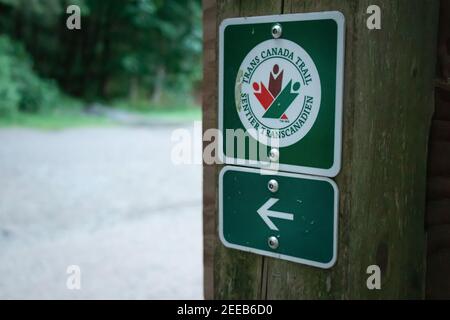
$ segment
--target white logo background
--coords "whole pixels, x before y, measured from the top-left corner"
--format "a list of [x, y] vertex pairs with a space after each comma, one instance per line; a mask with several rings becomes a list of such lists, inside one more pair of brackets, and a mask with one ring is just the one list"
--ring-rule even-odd
[[[266, 139], [267, 127], [271, 132], [278, 131], [283, 131], [290, 134], [279, 138], [276, 142], [280, 147], [284, 147], [294, 144], [303, 138], [311, 129], [316, 119], [319, 112], [321, 99], [321, 85], [319, 75], [316, 67], [313, 61], [307, 52], [297, 44], [289, 40], [283, 39], [272, 39], [263, 42], [256, 46], [247, 54], [240, 67], [236, 81], [237, 89], [235, 91], [236, 97], [236, 101], [241, 101], [241, 94], [247, 94], [251, 111], [259, 124], [258, 131], [252, 130], [248, 131], [250, 135], [261, 143], [266, 144], [269, 140]], [[300, 87], [299, 94], [285, 112], [288, 121], [279, 119], [263, 118], [263, 116], [266, 111], [255, 96], [253, 86], [253, 82], [262, 83], [267, 87], [272, 68], [276, 63], [283, 72], [283, 76], [282, 89], [292, 80], [292, 85], [296, 82], [300, 82]], [[294, 125], [301, 114], [306, 96], [312, 97], [313, 101], [311, 110], [306, 121], [302, 124], [301, 128], [292, 133], [290, 127]], [[248, 112], [243, 108], [238, 108], [238, 113], [241, 121], [246, 129], [254, 129], [255, 121], [248, 117]], [[287, 49], [294, 54], [290, 57], [272, 56], [266, 57], [266, 52], [273, 48], [278, 48]], [[260, 62], [251, 75], [247, 84], [244, 80], [244, 74], [255, 58], [259, 56]], [[306, 81], [299, 69], [303, 70], [307, 69], [308, 73], [311, 77], [311, 81]], [[300, 66], [303, 61], [305, 63], [301, 69]]]

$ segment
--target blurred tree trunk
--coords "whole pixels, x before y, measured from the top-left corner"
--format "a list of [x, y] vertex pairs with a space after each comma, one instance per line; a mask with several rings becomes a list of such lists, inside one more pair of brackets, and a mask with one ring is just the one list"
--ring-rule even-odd
[[151, 97], [151, 102], [154, 103], [159, 103], [161, 100], [162, 93], [164, 88], [164, 84], [166, 75], [164, 64], [163, 66], [162, 64], [158, 66], [154, 81], [154, 85]]
[[99, 81], [99, 88], [98, 95], [105, 98], [107, 94], [106, 90], [107, 88], [107, 82], [108, 78], [109, 68], [108, 68], [111, 50], [111, 28], [113, 21], [113, 5], [117, 5], [114, 3], [109, 3], [105, 6], [104, 10], [102, 28], [103, 37], [102, 38], [102, 50], [100, 56]]
[[17, 39], [21, 39], [22, 37], [22, 32], [24, 24], [23, 21], [22, 17], [22, 13], [20, 9], [20, 7], [15, 7], [13, 12], [14, 20], [14, 35]]
[[129, 97], [130, 101], [134, 103], [138, 101], [139, 99], [139, 80], [138, 76], [131, 76], [129, 84], [130, 85], [129, 90]]
[[428, 299], [450, 299], [450, 278], [448, 274], [450, 269], [450, 2], [446, 0], [441, 0], [439, 34], [439, 64], [438, 77], [436, 81], [435, 98], [435, 110], [431, 128], [429, 144], [428, 171], [427, 214], [427, 274], [426, 295]]
[[440, 28], [439, 39], [439, 54], [440, 76], [446, 81], [450, 82], [450, 1], [446, 0], [441, 1], [440, 19], [440, 23], [439, 30]]

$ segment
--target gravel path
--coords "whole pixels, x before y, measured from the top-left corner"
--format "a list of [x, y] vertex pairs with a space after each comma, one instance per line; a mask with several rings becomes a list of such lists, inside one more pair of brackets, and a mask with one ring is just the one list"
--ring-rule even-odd
[[[200, 165], [173, 165], [170, 160], [172, 143], [170, 139], [173, 128], [113, 128], [74, 129], [50, 132], [27, 129], [0, 129], [0, 298], [119, 299], [202, 299], [201, 170]], [[70, 265], [78, 265], [81, 269], [81, 290], [68, 290], [66, 268]], [[199, 145], [194, 152], [201, 152]]]

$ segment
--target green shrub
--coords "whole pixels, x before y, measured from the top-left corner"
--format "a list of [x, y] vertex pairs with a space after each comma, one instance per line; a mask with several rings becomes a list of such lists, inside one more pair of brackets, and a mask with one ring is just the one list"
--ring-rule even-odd
[[5, 36], [0, 36], [0, 115], [7, 116], [15, 113], [19, 111], [36, 113], [50, 108], [57, 107], [57, 103], [60, 98], [60, 93], [56, 84], [48, 80], [43, 79], [36, 75], [32, 67], [32, 63], [30, 57], [22, 45], [15, 42]]
[[8, 56], [0, 54], [0, 116], [8, 116], [12, 115], [17, 112], [20, 101], [20, 97], [19, 90], [18, 86], [16, 82], [12, 81], [13, 75], [13, 64], [12, 59]]
[[55, 84], [47, 80], [43, 80], [37, 77], [35, 74], [25, 72], [21, 74], [17, 73], [16, 79], [18, 79], [20, 96], [19, 111], [26, 112], [36, 113], [57, 107], [57, 105], [59, 98], [59, 92]]

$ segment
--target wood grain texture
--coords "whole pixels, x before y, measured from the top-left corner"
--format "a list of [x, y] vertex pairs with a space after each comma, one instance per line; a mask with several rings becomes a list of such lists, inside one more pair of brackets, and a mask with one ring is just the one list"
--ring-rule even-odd
[[434, 119], [437, 120], [450, 121], [450, 90], [448, 89], [444, 89], [440, 87], [436, 87], [436, 106], [435, 110]]
[[450, 265], [450, 249], [446, 247], [446, 249], [436, 252], [431, 255], [429, 255], [427, 263], [427, 284], [426, 295], [427, 299], [449, 299], [450, 277], [442, 277], [442, 275], [447, 275], [449, 270], [448, 266]]
[[[442, 79], [435, 79], [435, 92], [436, 106], [430, 134], [428, 161], [428, 197], [426, 218], [427, 236], [427, 260], [426, 299], [450, 299], [450, 278], [448, 274], [450, 267], [450, 145], [450, 85], [446, 80], [446, 76]], [[447, 62], [449, 55], [446, 44], [449, 40], [450, 21], [446, 18], [450, 17], [450, 2], [441, 0], [439, 31], [440, 36], [439, 45], [439, 64], [441, 72], [438, 76], [442, 76], [446, 74], [445, 66], [450, 66]]]
[[428, 201], [438, 201], [443, 200], [450, 199], [450, 178], [448, 177], [436, 176], [432, 176], [428, 178], [427, 185], [427, 197]]
[[430, 136], [431, 141], [438, 142], [449, 142], [450, 144], [450, 121], [434, 120], [433, 119], [432, 126]]
[[[336, 180], [340, 190], [338, 262], [331, 270], [323, 270], [228, 249], [224, 248], [217, 239], [217, 232], [208, 235], [214, 243], [214, 252], [205, 253], [208, 257], [213, 256], [214, 276], [214, 298], [239, 299], [267, 298], [271, 299], [424, 298], [424, 279], [425, 243], [424, 222], [427, 144], [433, 106], [433, 84], [436, 50], [438, 1], [408, 0], [386, 1], [350, 0], [286, 0], [282, 1], [218, 1], [217, 24], [227, 17], [287, 13], [339, 10], [346, 16], [346, 48], [344, 97], [343, 168]], [[205, 168], [204, 175], [208, 201], [205, 217], [212, 219], [213, 211], [216, 218], [217, 201], [211, 193], [217, 193], [217, 169]], [[372, 31], [366, 28], [366, 7], [376, 3], [382, 8], [382, 30]], [[366, 267], [377, 263], [382, 269], [382, 290], [369, 291], [366, 286]], [[212, 121], [217, 115], [217, 105], [211, 101], [204, 104], [204, 128], [218, 125]]]
[[[242, 252], [225, 248], [218, 240], [214, 257], [215, 269], [215, 275], [214, 279], [215, 291], [215, 298], [222, 299], [260, 299], [265, 297], [262, 295], [264, 258], [260, 256], [249, 253]], [[244, 0], [242, 1], [218, 1], [218, 25], [225, 19], [230, 17], [275, 14], [281, 13], [281, 1], [267, 0]]]
[[[216, 16], [217, 12], [216, 7], [216, 2], [213, 0], [203, 0], [202, 4], [203, 8], [203, 62], [202, 111], [203, 117], [202, 122], [203, 128], [203, 132], [211, 128], [215, 128], [217, 121], [217, 112], [215, 108], [217, 97], [217, 69], [216, 46]], [[217, 239], [216, 234], [216, 208], [217, 204], [216, 199], [216, 170], [215, 166], [207, 165], [203, 165], [203, 236], [204, 268], [203, 272], [204, 288], [204, 299], [214, 299], [214, 250]], [[204, 141], [203, 149], [209, 143]]]
[[[427, 201], [427, 212], [426, 223], [428, 227], [431, 227], [439, 225], [446, 225], [446, 224], [450, 225], [450, 198], [439, 201]], [[450, 249], [450, 242], [448, 246]], [[448, 265], [450, 271], [450, 264], [449, 266]]]
[[450, 142], [442, 141], [435, 141], [431, 140], [429, 144], [429, 155], [428, 172], [428, 176], [445, 176], [450, 178]]

